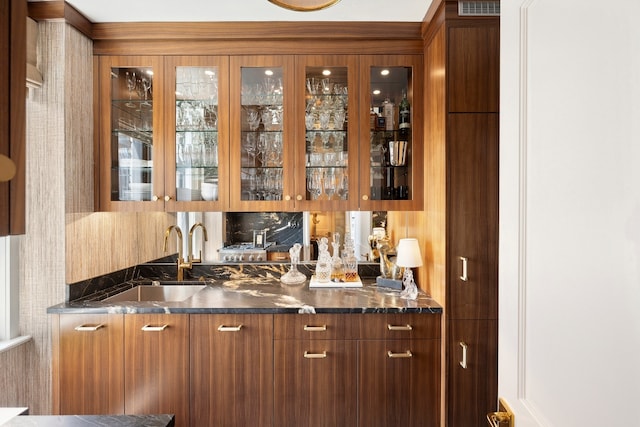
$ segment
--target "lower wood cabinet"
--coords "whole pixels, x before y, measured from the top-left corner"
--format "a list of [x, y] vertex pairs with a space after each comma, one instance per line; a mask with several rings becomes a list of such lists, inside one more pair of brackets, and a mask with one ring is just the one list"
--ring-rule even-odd
[[441, 315], [425, 314], [128, 314], [61, 314], [53, 316], [53, 413], [68, 414], [130, 414], [171, 413], [176, 415], [176, 426], [383, 426], [398, 425], [430, 427], [440, 425], [440, 396], [441, 348], [440, 329]]
[[357, 321], [357, 317], [343, 317], [346, 315], [297, 315], [276, 315], [274, 319], [275, 338], [274, 345], [274, 390], [275, 426], [357, 426], [357, 342], [352, 332]]
[[81, 315], [65, 315], [53, 316], [53, 340], [52, 344], [53, 384], [52, 402], [54, 413], [65, 415], [112, 414], [124, 414], [124, 320], [122, 315], [96, 314], [85, 314]]
[[271, 315], [249, 314], [227, 315], [204, 314], [191, 316], [191, 353], [191, 387], [191, 426], [272, 426], [273, 410], [273, 323]]
[[125, 342], [124, 349], [125, 367], [124, 372], [125, 414], [155, 414], [166, 413], [175, 414], [175, 426], [189, 426], [189, 314], [132, 314], [125, 316]]

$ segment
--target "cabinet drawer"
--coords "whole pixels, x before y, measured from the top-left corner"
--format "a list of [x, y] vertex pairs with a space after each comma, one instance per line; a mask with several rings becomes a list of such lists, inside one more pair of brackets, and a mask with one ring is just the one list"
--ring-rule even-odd
[[352, 315], [354, 324], [359, 319], [359, 339], [439, 339], [441, 336], [441, 314], [363, 314], [361, 315]]
[[357, 315], [347, 314], [283, 314], [274, 316], [274, 339], [352, 339], [357, 338], [358, 326]]

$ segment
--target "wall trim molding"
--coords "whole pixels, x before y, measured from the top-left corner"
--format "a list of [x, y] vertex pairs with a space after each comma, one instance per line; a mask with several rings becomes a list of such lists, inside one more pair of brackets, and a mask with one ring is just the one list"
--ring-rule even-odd
[[53, 0], [51, 1], [33, 1], [28, 3], [28, 16], [37, 21], [57, 21], [61, 20], [66, 22], [75, 28], [87, 37], [92, 38], [92, 23], [72, 6], [67, 3], [63, 0]]

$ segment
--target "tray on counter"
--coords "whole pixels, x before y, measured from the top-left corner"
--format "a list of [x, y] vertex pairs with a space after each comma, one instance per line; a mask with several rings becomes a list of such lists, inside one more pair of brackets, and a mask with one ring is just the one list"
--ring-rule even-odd
[[309, 288], [361, 288], [363, 285], [361, 280], [350, 282], [336, 282], [332, 281], [326, 282], [320, 282], [316, 280], [315, 276], [312, 276], [309, 284]]

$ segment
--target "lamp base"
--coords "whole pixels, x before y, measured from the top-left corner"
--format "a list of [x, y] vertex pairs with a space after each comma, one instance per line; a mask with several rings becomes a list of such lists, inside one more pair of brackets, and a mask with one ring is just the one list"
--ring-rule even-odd
[[404, 288], [400, 295], [403, 299], [416, 300], [418, 295], [418, 290], [413, 277], [412, 268], [405, 268], [403, 277], [402, 281]]

